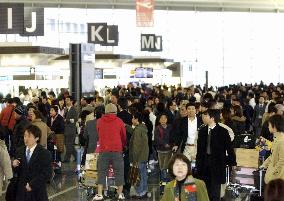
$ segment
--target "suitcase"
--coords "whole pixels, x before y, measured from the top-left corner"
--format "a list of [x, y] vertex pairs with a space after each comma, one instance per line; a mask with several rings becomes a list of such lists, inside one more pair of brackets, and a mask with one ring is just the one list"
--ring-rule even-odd
[[262, 169], [258, 169], [260, 170], [254, 171], [254, 176], [255, 184], [254, 184], [258, 190], [258, 191], [255, 192], [250, 195], [250, 201], [264, 201], [263, 190], [264, 192], [264, 179], [265, 173], [266, 171]]
[[225, 195], [223, 200], [228, 201], [264, 201], [263, 192], [263, 182], [264, 174], [263, 170], [259, 170], [258, 172], [259, 174], [254, 173], [256, 179], [257, 176], [257, 182], [256, 180], [254, 186], [246, 185], [239, 184], [230, 182], [230, 174], [229, 167], [227, 167], [226, 172], [226, 184]]

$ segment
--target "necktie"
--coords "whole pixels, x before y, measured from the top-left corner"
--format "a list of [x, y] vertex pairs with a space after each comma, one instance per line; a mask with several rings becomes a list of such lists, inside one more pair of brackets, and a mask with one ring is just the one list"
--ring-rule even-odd
[[210, 155], [211, 153], [211, 128], [208, 128], [209, 130], [207, 138], [207, 154]]
[[26, 153], [27, 151], [26, 156], [27, 162], [29, 163], [31, 157], [31, 153], [30, 149], [27, 149]]

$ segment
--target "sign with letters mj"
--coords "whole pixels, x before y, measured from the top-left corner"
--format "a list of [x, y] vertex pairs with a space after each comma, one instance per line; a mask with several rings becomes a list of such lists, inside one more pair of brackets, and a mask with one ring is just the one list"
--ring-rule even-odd
[[162, 36], [158, 36], [154, 34], [141, 34], [141, 51], [157, 52], [161, 52], [163, 48], [162, 45]]

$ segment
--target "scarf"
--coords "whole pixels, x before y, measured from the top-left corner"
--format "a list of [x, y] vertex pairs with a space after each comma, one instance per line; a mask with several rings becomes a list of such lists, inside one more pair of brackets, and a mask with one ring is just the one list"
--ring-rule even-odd
[[193, 177], [190, 176], [185, 179], [183, 184], [179, 185], [178, 186], [178, 181], [175, 180], [174, 183], [174, 189], [175, 197], [175, 201], [181, 201], [181, 190], [180, 188], [182, 187], [185, 193], [186, 199], [188, 201], [197, 201], [197, 191], [195, 182]]

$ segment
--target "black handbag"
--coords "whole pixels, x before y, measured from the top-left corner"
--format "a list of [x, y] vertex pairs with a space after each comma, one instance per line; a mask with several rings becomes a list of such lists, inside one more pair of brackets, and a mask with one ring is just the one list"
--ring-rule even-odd
[[7, 187], [5, 198], [6, 201], [15, 201], [16, 199], [17, 189], [18, 183], [18, 179], [17, 177], [13, 177], [10, 181], [10, 182]]

